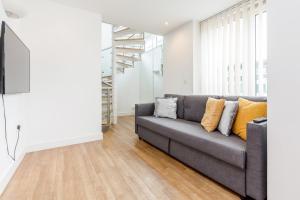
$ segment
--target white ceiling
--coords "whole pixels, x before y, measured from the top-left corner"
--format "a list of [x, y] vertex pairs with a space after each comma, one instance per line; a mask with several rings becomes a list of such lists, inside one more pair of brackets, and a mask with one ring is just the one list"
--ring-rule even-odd
[[[202, 20], [239, 2], [241, 0], [52, 0], [63, 4], [96, 12], [102, 14], [103, 21], [108, 23], [127, 26], [142, 31], [160, 34], [164, 34], [178, 26], [186, 22], [194, 19], [197, 20]], [[164, 25], [165, 21], [168, 21], [169, 25]]]

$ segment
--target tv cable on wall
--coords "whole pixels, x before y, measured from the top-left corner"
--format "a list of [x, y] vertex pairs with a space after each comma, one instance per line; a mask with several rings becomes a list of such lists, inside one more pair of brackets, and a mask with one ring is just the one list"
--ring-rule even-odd
[[19, 124], [17, 127], [17, 138], [16, 142], [14, 146], [13, 154], [10, 153], [9, 142], [8, 144], [7, 128], [7, 123], [6, 110], [5, 105], [4, 94], [2, 94], [2, 100], [3, 110], [4, 124], [5, 140], [6, 144], [6, 148], [8, 156], [14, 161], [16, 160], [16, 150], [19, 142], [20, 134], [20, 128], [21, 128]]
[[7, 128], [7, 121], [5, 99], [5, 95], [25, 93], [30, 93], [30, 50], [7, 23], [3, 21], [1, 25], [0, 51], [0, 93], [2, 96], [3, 113], [4, 121], [4, 127], [6, 147], [7, 153], [10, 158], [15, 161], [16, 159], [16, 153], [19, 142], [21, 126], [17, 124], [17, 137], [15, 142], [13, 142], [13, 149], [10, 149], [10, 145], [9, 140]]

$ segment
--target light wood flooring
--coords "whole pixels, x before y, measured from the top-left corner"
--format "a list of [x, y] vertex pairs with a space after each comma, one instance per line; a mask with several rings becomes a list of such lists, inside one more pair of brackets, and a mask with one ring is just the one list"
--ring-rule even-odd
[[240, 199], [237, 195], [179, 162], [143, 141], [139, 140], [134, 131], [134, 117], [120, 117], [117, 125], [113, 126], [108, 132], [104, 133], [104, 140], [100, 142], [93, 142], [54, 149], [31, 153], [26, 155], [19, 168], [0, 199], [3, 200], [25, 200], [29, 199], [40, 200], [99, 200], [103, 199], [140, 200], [146, 199], [173, 200], [183, 200], [187, 199], [204, 200], [236, 200]]

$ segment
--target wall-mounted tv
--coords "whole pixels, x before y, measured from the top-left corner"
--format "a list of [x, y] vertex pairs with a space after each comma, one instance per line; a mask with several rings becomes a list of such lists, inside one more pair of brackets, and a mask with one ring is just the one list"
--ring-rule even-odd
[[1, 27], [0, 52], [0, 93], [3, 94], [30, 93], [30, 50], [26, 46], [8, 25], [3, 21]]

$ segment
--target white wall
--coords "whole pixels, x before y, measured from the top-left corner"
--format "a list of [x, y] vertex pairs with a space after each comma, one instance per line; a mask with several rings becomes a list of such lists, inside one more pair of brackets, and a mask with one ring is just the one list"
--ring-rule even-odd
[[300, 198], [299, 182], [300, 178], [300, 148], [299, 142], [300, 140], [299, 119], [300, 108], [298, 102], [300, 96], [299, 91], [300, 81], [299, 77], [300, 71], [299, 57], [300, 41], [300, 29], [299, 22], [300, 14], [299, 10], [300, 6], [300, 1], [287, 1], [273, 0], [268, 2], [268, 42], [269, 46], [268, 53], [268, 104], [269, 108], [268, 113], [268, 200], [295, 200]]
[[29, 15], [20, 19], [18, 31], [20, 36], [29, 47], [31, 51], [31, 92], [26, 99], [27, 103], [26, 109], [30, 115], [27, 121], [30, 131], [31, 138], [30, 143], [35, 144], [54, 142], [71, 138], [84, 136], [88, 134], [96, 133], [100, 131], [101, 103], [100, 95], [101, 77], [100, 58], [101, 48], [101, 19], [100, 17], [81, 10], [65, 7], [46, 1], [31, 0], [30, 3], [26, 2], [25, 9], [31, 10]]
[[[27, 0], [26, 2], [15, 0], [14, 2], [26, 11], [26, 15], [22, 19], [9, 21], [10, 25], [29, 48], [31, 52], [31, 92], [26, 94], [7, 96], [7, 103], [8, 121], [10, 128], [9, 134], [14, 134], [15, 130], [16, 124], [21, 123], [22, 129], [19, 151], [29, 151], [85, 141], [101, 139], [101, 69], [100, 64], [101, 42], [101, 16], [77, 9], [65, 7], [45, 0]], [[3, 143], [3, 134], [1, 134], [0, 143], [0, 179], [0, 193], [4, 182], [7, 178], [13, 167], [6, 155]], [[10, 4], [11, 0], [4, 2]], [[0, 117], [2, 126], [2, 117]]]
[[[26, 117], [24, 110], [23, 102], [25, 94], [19, 94], [15, 95], [7, 95], [4, 97], [5, 101], [5, 106], [7, 118], [7, 126], [8, 136], [7, 134], [9, 145], [10, 143], [10, 147], [11, 155], [13, 152], [13, 146], [17, 138], [17, 131], [16, 126], [21, 123], [22, 127], [22, 132], [23, 134], [23, 129], [27, 129], [24, 123], [24, 117]], [[10, 169], [14, 167], [14, 163], [7, 154], [6, 147], [4, 128], [4, 124], [3, 109], [2, 102], [1, 100], [0, 113], [0, 131], [1, 135], [0, 140], [0, 195], [9, 180], [10, 176]], [[26, 139], [22, 134], [17, 151], [17, 158], [22, 157], [21, 152], [23, 152], [25, 148], [26, 144]], [[3, 8], [2, 1], [0, 1], [0, 21], [6, 20], [6, 16]]]
[[201, 36], [196, 34], [200, 24], [195, 21], [192, 21], [185, 24], [170, 32], [164, 36], [164, 76], [163, 81], [164, 89], [164, 93], [185, 94], [194, 94], [194, 75], [193, 71], [197, 64], [197, 61], [195, 57], [197, 49], [195, 41]]

